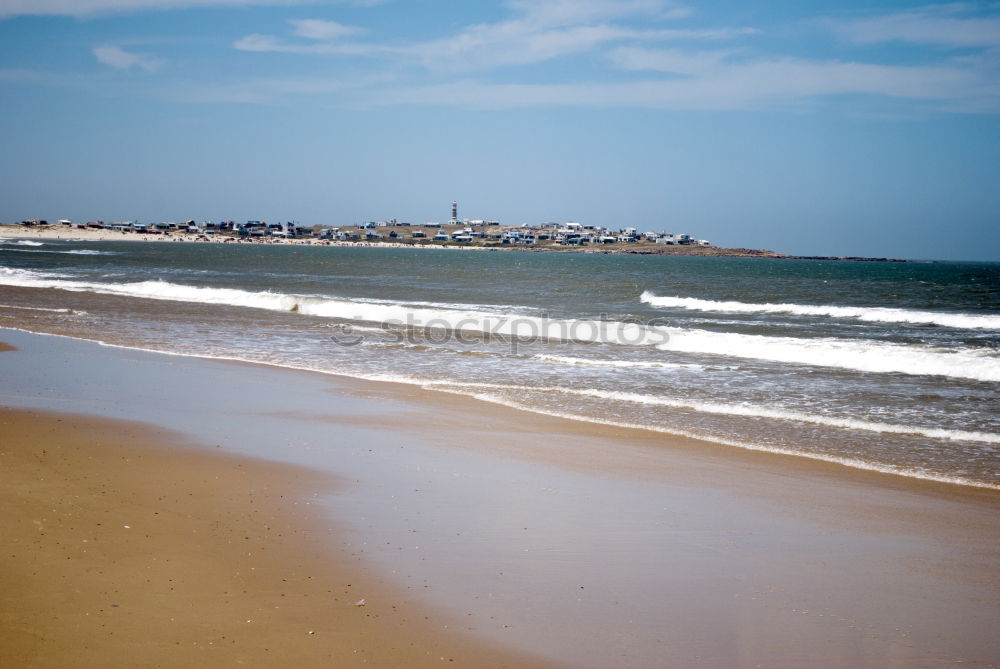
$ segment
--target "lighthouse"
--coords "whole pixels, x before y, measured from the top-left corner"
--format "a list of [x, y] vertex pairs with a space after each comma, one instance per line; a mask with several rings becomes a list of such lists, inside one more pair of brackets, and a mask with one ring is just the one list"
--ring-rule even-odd
[[451, 216], [450, 223], [454, 224], [458, 223], [457, 212], [457, 201], [453, 201], [451, 207]]

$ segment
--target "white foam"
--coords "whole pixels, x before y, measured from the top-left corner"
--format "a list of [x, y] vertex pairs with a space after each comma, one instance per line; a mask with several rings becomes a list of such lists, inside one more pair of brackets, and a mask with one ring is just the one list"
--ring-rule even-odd
[[752, 314], [757, 313], [784, 313], [798, 315], [856, 319], [868, 322], [926, 324], [965, 329], [1000, 329], [1000, 315], [985, 314], [953, 313], [873, 307], [853, 307], [826, 305], [805, 305], [786, 303], [747, 303], [735, 301], [722, 301], [706, 300], [689, 297], [673, 297], [657, 296], [646, 290], [640, 297], [641, 301], [654, 306], [713, 312]]
[[90, 250], [63, 250], [65, 251], [50, 249], [26, 249], [14, 248], [12, 249], [4, 249], [4, 251], [9, 252], [35, 253], [50, 254], [62, 254], [85, 255], [119, 255], [115, 252]]
[[1000, 444], [1000, 435], [978, 431], [955, 430], [895, 424], [819, 415], [747, 404], [727, 404], [681, 400], [627, 392], [596, 389], [577, 389], [554, 386], [543, 387], [502, 384], [444, 381], [428, 381], [425, 385], [434, 386], [441, 385], [505, 391], [554, 393], [673, 408], [717, 415], [740, 416], [754, 418], [766, 418], [799, 422], [837, 428], [882, 433], [893, 433], [947, 440]]
[[699, 434], [685, 430], [658, 426], [649, 426], [545, 410], [518, 402], [486, 393], [466, 393], [441, 389], [447, 392], [471, 396], [476, 399], [516, 409], [557, 418], [586, 422], [619, 428], [643, 430], [726, 445], [748, 450], [799, 457], [841, 465], [857, 469], [942, 483], [989, 489], [1000, 490], [1000, 486], [959, 476], [943, 475], [920, 468], [904, 467], [821, 453], [809, 452], [718, 437], [714, 435]]
[[895, 373], [913, 375], [934, 375], [990, 382], [1000, 381], [1000, 355], [989, 349], [963, 348], [954, 350], [915, 344], [904, 344], [866, 340], [852, 340], [832, 338], [797, 338], [715, 332], [692, 329], [669, 328], [669, 341], [658, 346], [661, 350], [689, 353], [708, 354], [859, 371], [869, 373]]
[[649, 361], [611, 360], [578, 358], [574, 357], [543, 354], [533, 355], [534, 359], [566, 365], [606, 367], [611, 368], [666, 369], [684, 369], [701, 370], [705, 369], [704, 365]]
[[45, 245], [41, 242], [37, 242], [30, 240], [19, 240], [15, 242], [12, 242], [16, 245], [26, 246], [30, 246], [35, 247]]
[[[426, 307], [450, 310], [467, 311], [471, 310], [476, 311], [488, 310], [493, 311], [499, 310], [522, 313], [526, 311], [535, 311], [534, 309], [520, 305], [494, 304], [489, 305], [479, 304], [445, 302], [423, 301], [407, 301], [406, 304], [413, 307]], [[384, 304], [399, 304], [399, 300], [390, 300], [365, 297], [367, 298], [352, 298], [352, 301], [361, 303]]]
[[956, 350], [864, 340], [776, 337], [673, 328], [624, 321], [560, 319], [514, 314], [500, 314], [483, 311], [417, 307], [405, 302], [383, 304], [330, 297], [247, 291], [238, 289], [190, 286], [156, 280], [130, 283], [100, 283], [60, 280], [52, 275], [0, 266], [0, 284], [127, 296], [139, 298], [235, 306], [297, 313], [313, 316], [431, 330], [446, 330], [467, 335], [591, 342], [637, 346], [655, 346], [666, 351], [703, 354], [853, 370], [862, 372], [944, 376], [990, 382], [1000, 381], [1000, 355], [990, 350], [969, 348]]
[[[553, 412], [485, 392], [470, 392], [456, 389], [470, 386], [508, 388], [516, 389], [520, 386], [503, 386], [499, 384], [464, 384], [455, 382], [437, 381], [401, 375], [350, 373], [302, 365], [280, 364], [274, 362], [234, 356], [223, 356], [174, 351], [168, 351], [112, 344], [100, 340], [31, 331], [26, 329], [8, 327], [8, 329], [42, 335], [90, 341], [103, 346], [174, 356], [268, 365], [273, 367], [299, 370], [377, 382], [398, 383], [462, 395], [527, 412], [569, 420], [605, 425], [619, 428], [643, 430], [688, 438], [736, 447], [748, 450], [800, 457], [837, 464], [858, 469], [942, 483], [989, 489], [1000, 490], [1000, 485], [993, 484], [957, 476], [943, 475], [919, 468], [911, 468], [871, 462], [864, 460], [758, 444], [694, 433], [681, 429], [659, 426], [651, 426], [608, 420], [568, 413]], [[524, 386], [527, 390], [541, 390], [536, 387]]]
[[119, 255], [115, 252], [84, 249], [75, 249], [77, 250], [59, 251], [55, 251], [53, 252], [60, 253], [79, 255]]
[[50, 288], [152, 299], [236, 306], [291, 312], [329, 318], [386, 324], [403, 327], [448, 330], [475, 335], [595, 342], [629, 345], [654, 345], [666, 341], [666, 336], [659, 328], [619, 321], [565, 320], [514, 314], [500, 314], [483, 311], [416, 307], [409, 303], [379, 303], [318, 296], [293, 295], [266, 291], [254, 292], [228, 288], [197, 287], [160, 281], [150, 281], [127, 283], [98, 283], [52, 279], [38, 272], [0, 267], [0, 283], [30, 287]]
[[17, 269], [0, 266], [0, 285], [12, 285], [30, 287], [47, 287], [42, 285], [44, 282], [62, 278], [71, 278], [71, 275], [52, 272], [43, 273], [31, 270], [23, 269]]
[[0, 308], [33, 311], [60, 313], [68, 313], [82, 315], [86, 315], [87, 312], [80, 310], [76, 310], [68, 308], [47, 308], [0, 304]]

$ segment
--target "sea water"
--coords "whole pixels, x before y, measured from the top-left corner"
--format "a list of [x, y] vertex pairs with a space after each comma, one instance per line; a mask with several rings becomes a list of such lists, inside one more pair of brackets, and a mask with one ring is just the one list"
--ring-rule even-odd
[[241, 360], [421, 386], [541, 413], [706, 439], [732, 447], [764, 450], [840, 463], [846, 466], [966, 485], [1000, 487], [1000, 263], [876, 262], [525, 252], [270, 245], [0, 240], [0, 326], [85, 338], [116, 345], [181, 354]]

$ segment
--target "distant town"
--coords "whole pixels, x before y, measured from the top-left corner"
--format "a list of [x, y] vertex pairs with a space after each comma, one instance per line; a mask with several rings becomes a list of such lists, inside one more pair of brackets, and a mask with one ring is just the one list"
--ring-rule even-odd
[[109, 241], [161, 241], [251, 244], [292, 244], [344, 246], [379, 246], [430, 249], [509, 250], [656, 255], [748, 257], [758, 258], [905, 262], [896, 258], [848, 256], [790, 255], [763, 249], [720, 247], [685, 233], [642, 231], [634, 227], [616, 229], [577, 222], [505, 225], [496, 220], [458, 219], [457, 203], [452, 202], [451, 217], [445, 222], [408, 223], [395, 220], [365, 222], [355, 225], [302, 225], [296, 222], [269, 223], [261, 220], [209, 222], [205, 221], [142, 223], [135, 221], [116, 222], [59, 220], [54, 223], [42, 219], [25, 220], [13, 225], [0, 224], [0, 238], [9, 235], [26, 238], [85, 239]]
[[708, 240], [695, 238], [688, 234], [641, 230], [634, 227], [612, 228], [571, 221], [560, 224], [552, 222], [530, 225], [509, 226], [493, 220], [459, 218], [457, 201], [451, 204], [451, 216], [446, 222], [427, 222], [420, 224], [392, 220], [363, 222], [355, 225], [302, 225], [295, 222], [267, 222], [258, 220], [213, 222], [203, 221], [141, 223], [136, 221], [116, 222], [93, 221], [80, 223], [65, 219], [52, 224], [45, 220], [29, 220], [20, 222], [22, 226], [60, 226], [71, 229], [107, 230], [148, 235], [193, 235], [203, 237], [220, 236], [232, 241], [248, 240], [257, 241], [292, 239], [339, 242], [391, 243], [409, 245], [457, 245], [491, 247], [508, 246], [561, 247], [636, 245], [696, 246], [705, 247], [713, 246]]

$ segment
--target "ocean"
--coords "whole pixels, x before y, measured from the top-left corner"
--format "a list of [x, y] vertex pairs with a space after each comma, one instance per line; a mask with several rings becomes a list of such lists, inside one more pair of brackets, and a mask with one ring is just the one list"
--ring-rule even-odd
[[1000, 263], [866, 262], [770, 259], [270, 245], [0, 240], [0, 327], [88, 339], [111, 345], [177, 354], [239, 360], [419, 386], [545, 414], [709, 440], [729, 447], [769, 451], [839, 463], [848, 467], [964, 485], [1000, 488]]

